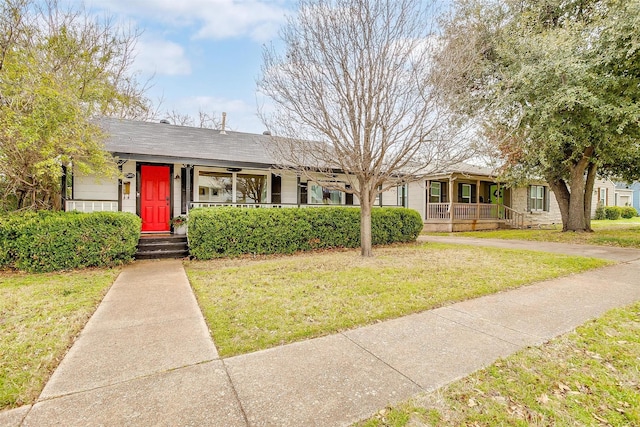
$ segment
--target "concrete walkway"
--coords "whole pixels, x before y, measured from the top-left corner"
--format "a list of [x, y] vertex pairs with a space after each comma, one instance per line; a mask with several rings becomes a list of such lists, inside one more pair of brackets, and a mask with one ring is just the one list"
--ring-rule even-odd
[[[138, 262], [125, 268], [45, 388], [36, 405], [0, 413], [0, 425], [7, 426], [276, 426], [344, 426], [367, 417], [386, 406], [406, 399], [422, 391], [434, 390], [529, 345], [535, 345], [568, 331], [614, 307], [623, 306], [640, 300], [640, 250], [527, 243], [525, 248], [598, 256], [623, 262], [618, 265], [545, 282], [338, 334], [222, 360], [218, 356], [179, 261]], [[479, 243], [521, 248], [522, 242], [493, 242], [483, 239]]]

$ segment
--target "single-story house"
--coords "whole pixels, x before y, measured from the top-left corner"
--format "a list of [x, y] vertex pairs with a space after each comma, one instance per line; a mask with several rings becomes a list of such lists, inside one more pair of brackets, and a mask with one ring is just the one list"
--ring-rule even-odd
[[[142, 232], [171, 232], [170, 220], [196, 207], [233, 206], [260, 207], [300, 207], [318, 205], [359, 205], [357, 198], [343, 191], [327, 188], [321, 179], [313, 181], [276, 168], [265, 147], [271, 136], [180, 126], [168, 124], [106, 118], [99, 121], [107, 136], [105, 147], [117, 160], [122, 175], [117, 180], [83, 175], [68, 171], [63, 199], [65, 210], [92, 211], [123, 211], [135, 213], [142, 218]], [[511, 188], [501, 184], [491, 169], [464, 164], [432, 175], [424, 179], [396, 187], [381, 194], [376, 204], [380, 206], [403, 206], [417, 210], [425, 221], [425, 230], [446, 231], [493, 229], [503, 226], [524, 227], [561, 222], [555, 197], [546, 184], [538, 182], [525, 187]], [[599, 184], [593, 196], [602, 194], [613, 203], [614, 189]], [[346, 182], [345, 175], [337, 173], [333, 182]]]

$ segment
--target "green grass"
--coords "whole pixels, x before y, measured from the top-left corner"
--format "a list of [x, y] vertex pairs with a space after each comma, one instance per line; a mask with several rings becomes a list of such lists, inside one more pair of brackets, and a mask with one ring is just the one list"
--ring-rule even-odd
[[187, 273], [221, 356], [226, 357], [331, 333], [444, 305], [453, 302], [476, 297], [533, 282], [606, 265], [606, 261], [535, 252], [436, 244], [411, 244], [377, 249], [375, 258], [361, 258], [357, 250], [337, 251], [255, 259], [245, 258], [186, 263]]
[[53, 274], [30, 274], [0, 273], [0, 409], [5, 409], [34, 402], [47, 380], [87, 321], [118, 274], [119, 270], [86, 270], [82, 271]]
[[587, 323], [572, 333], [565, 335], [539, 347], [525, 349], [514, 355], [498, 361], [491, 366], [435, 392], [423, 395], [395, 407], [383, 410], [367, 421], [357, 424], [361, 427], [406, 426], [410, 420], [416, 425], [439, 426], [530, 426], [565, 426], [584, 425], [639, 426], [640, 420], [640, 302], [630, 307], [611, 311], [601, 318]]
[[[592, 221], [593, 233], [575, 232], [562, 232], [559, 226], [555, 229], [498, 230], [469, 232], [447, 233], [447, 235], [486, 238], [553, 242], [612, 246], [640, 248], [640, 217], [630, 219]], [[442, 235], [444, 233], [433, 233]]]

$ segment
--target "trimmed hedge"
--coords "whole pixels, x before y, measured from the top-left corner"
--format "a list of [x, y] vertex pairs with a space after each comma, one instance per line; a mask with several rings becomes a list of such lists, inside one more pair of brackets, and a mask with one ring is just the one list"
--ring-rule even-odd
[[633, 218], [637, 216], [639, 216], [637, 211], [634, 207], [630, 206], [626, 206], [621, 208], [621, 217], [627, 219]]
[[103, 267], [121, 264], [133, 260], [140, 234], [141, 220], [134, 214], [119, 212], [101, 212], [89, 213], [67, 212], [40, 212], [32, 213], [9, 214], [0, 218], [0, 268], [15, 268], [31, 272], [44, 272], [87, 267]]
[[[285, 254], [316, 249], [345, 247], [351, 248], [360, 246], [360, 208], [326, 207], [295, 209], [264, 209], [225, 207], [199, 208], [190, 211], [188, 234], [191, 255], [200, 260], [245, 254]], [[418, 211], [402, 208], [374, 208], [372, 212], [372, 243], [375, 245], [415, 241], [424, 225]]]
[[605, 215], [606, 219], [611, 220], [616, 220], [620, 219], [622, 211], [622, 208], [621, 208], [617, 206], [606, 206], [605, 209]]

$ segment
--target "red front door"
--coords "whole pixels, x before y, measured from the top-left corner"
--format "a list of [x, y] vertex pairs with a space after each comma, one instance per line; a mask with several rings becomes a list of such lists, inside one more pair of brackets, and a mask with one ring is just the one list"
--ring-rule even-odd
[[141, 165], [141, 178], [140, 211], [142, 222], [142, 231], [169, 231], [170, 227], [169, 223], [170, 219], [170, 166], [157, 166]]

